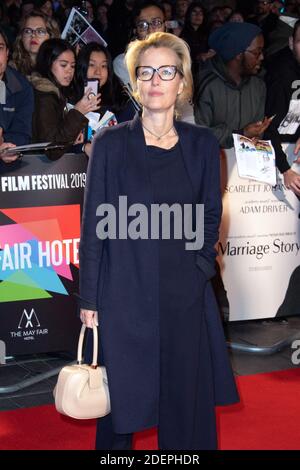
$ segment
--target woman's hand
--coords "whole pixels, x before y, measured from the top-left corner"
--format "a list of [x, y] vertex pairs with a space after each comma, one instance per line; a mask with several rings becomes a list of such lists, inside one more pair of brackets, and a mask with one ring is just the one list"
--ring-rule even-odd
[[284, 183], [287, 189], [291, 189], [296, 195], [300, 196], [300, 175], [291, 169], [288, 169], [283, 175], [284, 179]]
[[8, 143], [4, 142], [3, 133], [3, 129], [4, 128], [0, 127], [0, 160], [4, 161], [5, 163], [9, 163], [15, 161], [17, 158], [18, 160], [18, 155], [13, 155], [11, 154], [6, 156], [4, 150], [10, 148], [16, 147], [16, 145], [11, 143]]
[[85, 93], [81, 100], [77, 102], [74, 108], [80, 112], [84, 115], [88, 113], [89, 112], [97, 111], [99, 109], [101, 101], [101, 95], [100, 93], [96, 95], [97, 96], [91, 94], [92, 90], [91, 88], [88, 88]]
[[[294, 155], [298, 156], [298, 155], [300, 148], [300, 137], [295, 144]], [[299, 157], [293, 162], [299, 164], [300, 164], [300, 157]]]
[[80, 318], [83, 324], [84, 324], [89, 328], [93, 328], [93, 326], [97, 326], [99, 325], [98, 320], [98, 313], [99, 312], [85, 309], [80, 309]]

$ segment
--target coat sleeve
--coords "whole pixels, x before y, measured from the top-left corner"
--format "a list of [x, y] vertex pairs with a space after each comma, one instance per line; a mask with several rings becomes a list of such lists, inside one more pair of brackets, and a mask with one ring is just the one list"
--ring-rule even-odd
[[211, 278], [215, 275], [215, 260], [217, 253], [215, 249], [215, 245], [219, 238], [219, 227], [221, 219], [222, 211], [221, 186], [220, 181], [220, 149], [217, 141], [212, 135], [208, 140], [207, 150], [205, 153], [205, 162], [202, 183], [202, 202], [204, 205], [204, 244], [201, 250], [198, 251], [196, 255], [196, 261], [197, 265], [204, 274], [207, 280]]
[[261, 78], [255, 77], [253, 77], [258, 79], [254, 81], [253, 90], [254, 95], [256, 98], [255, 103], [256, 113], [252, 116], [250, 122], [247, 124], [249, 124], [264, 120], [265, 114], [266, 96], [267, 92], [265, 83]]
[[[89, 120], [80, 112], [74, 109], [65, 114], [62, 113], [61, 105], [57, 96], [53, 93], [40, 93], [36, 103], [34, 120], [35, 124], [35, 140], [41, 142], [66, 143], [66, 147], [70, 147], [77, 137], [81, 130], [85, 127]], [[55, 160], [64, 154], [67, 148], [57, 151], [51, 151], [47, 152], [47, 156], [51, 159]]]
[[[266, 107], [266, 115], [269, 117], [276, 115], [269, 127], [264, 134], [265, 139], [271, 140], [275, 151], [276, 165], [280, 172], [283, 173], [291, 168], [288, 162], [287, 157], [281, 146], [281, 137], [278, 131], [278, 127], [286, 115], [289, 109], [291, 90], [286, 90], [286, 88], [279, 78], [274, 77], [274, 80], [268, 85]], [[291, 139], [288, 141], [295, 142], [295, 137], [290, 135]]]
[[98, 288], [105, 241], [97, 237], [96, 230], [98, 219], [96, 216], [97, 207], [106, 200], [105, 181], [106, 166], [105, 163], [105, 154], [104, 135], [100, 134], [93, 143], [92, 152], [88, 165], [87, 176], [87, 182], [85, 191], [81, 232], [81, 237], [79, 251], [80, 264], [79, 279], [79, 294], [80, 300], [79, 304], [81, 308], [87, 308], [91, 310], [97, 310], [98, 296]]
[[25, 145], [29, 144], [31, 140], [32, 130], [32, 117], [34, 105], [34, 101], [33, 90], [31, 85], [27, 84], [23, 86], [22, 90], [17, 93], [16, 100], [17, 105], [13, 120], [9, 128], [5, 134], [5, 141], [13, 143], [17, 145]]

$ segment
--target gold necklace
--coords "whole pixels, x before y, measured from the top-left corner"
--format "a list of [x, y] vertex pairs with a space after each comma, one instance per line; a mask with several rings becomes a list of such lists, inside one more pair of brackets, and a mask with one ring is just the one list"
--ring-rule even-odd
[[175, 128], [174, 127], [174, 123], [172, 126], [168, 131], [163, 134], [159, 136], [154, 133], [151, 131], [145, 126], [144, 125], [142, 121], [142, 127], [152, 135], [159, 141], [160, 140], [166, 135], [174, 128], [175, 134], [175, 136], [177, 136], [177, 132]]

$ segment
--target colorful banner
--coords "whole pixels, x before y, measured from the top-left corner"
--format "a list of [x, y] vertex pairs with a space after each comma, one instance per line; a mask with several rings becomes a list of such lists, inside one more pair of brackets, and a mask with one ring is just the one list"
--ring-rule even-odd
[[75, 294], [78, 289], [78, 251], [80, 236], [81, 209], [86, 178], [87, 158], [82, 155], [66, 155], [54, 162], [50, 162], [46, 156], [26, 156], [17, 164], [12, 166], [6, 165], [5, 170], [0, 173], [0, 340], [5, 342], [8, 355], [48, 352], [59, 350], [72, 350], [76, 347], [79, 324]]
[[[270, 318], [277, 316], [300, 315], [300, 222], [299, 218], [300, 206], [299, 201], [293, 192], [286, 189], [284, 185], [282, 175], [278, 174], [278, 181], [275, 186], [239, 177], [238, 175], [234, 148], [222, 153], [223, 205], [223, 213], [218, 251], [223, 280], [228, 296], [230, 307], [230, 321]], [[291, 164], [295, 159], [292, 145], [287, 145], [287, 150]], [[294, 165], [293, 170], [300, 172], [300, 165]]]

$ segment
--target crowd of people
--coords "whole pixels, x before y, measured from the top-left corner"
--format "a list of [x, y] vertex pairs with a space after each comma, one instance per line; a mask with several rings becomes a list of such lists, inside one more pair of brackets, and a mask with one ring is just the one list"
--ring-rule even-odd
[[[0, 7], [1, 68], [0, 73], [2, 91], [0, 131], [2, 147], [46, 141], [65, 145], [59, 150], [46, 152], [49, 158], [57, 159], [67, 150], [91, 154], [91, 145], [86, 132], [88, 121], [85, 115], [90, 111], [99, 112], [100, 117], [108, 109], [117, 115], [117, 123], [132, 119], [136, 110], [128, 96], [131, 89], [129, 75], [124, 59], [127, 46], [133, 39], [141, 40], [153, 32], [166, 31], [182, 38], [189, 45], [194, 83], [194, 94], [189, 104], [182, 110], [180, 119], [212, 128], [222, 148], [232, 147], [232, 131], [239, 132], [251, 138], [270, 138], [276, 151], [277, 168], [283, 175], [287, 187], [300, 195], [300, 177], [291, 169], [281, 146], [282, 141], [297, 142], [299, 135], [280, 135], [277, 128], [289, 109], [293, 81], [298, 80], [300, 59], [298, 49], [300, 3], [296, 0], [278, 1], [258, 0], [243, 6], [243, 2], [223, 2], [178, 0], [158, 1], [124, 0], [75, 1], [63, 0], [5, 0]], [[80, 48], [61, 39], [61, 35], [71, 10], [75, 5], [107, 43], [107, 47], [92, 42]], [[90, 100], [88, 93], [84, 94], [86, 80], [98, 79], [98, 96]], [[17, 158], [1, 152], [1, 167]], [[285, 93], [277, 93], [282, 86]], [[280, 67], [282, 60], [287, 66]]]

